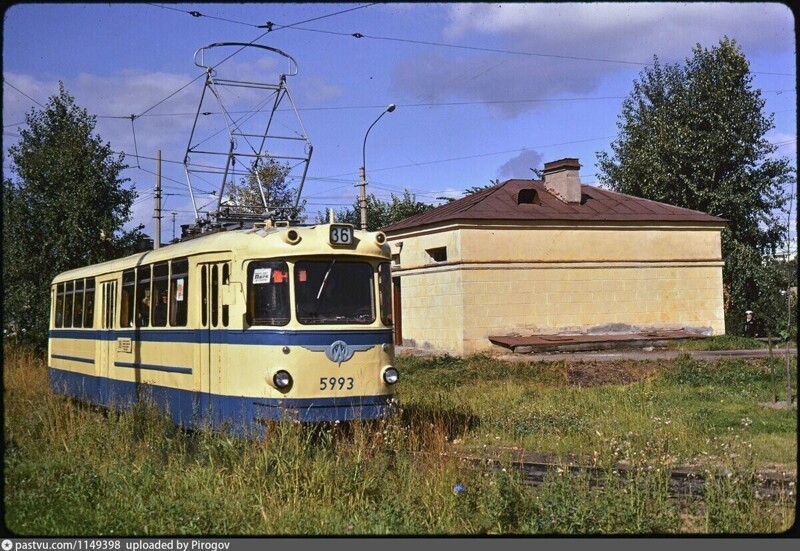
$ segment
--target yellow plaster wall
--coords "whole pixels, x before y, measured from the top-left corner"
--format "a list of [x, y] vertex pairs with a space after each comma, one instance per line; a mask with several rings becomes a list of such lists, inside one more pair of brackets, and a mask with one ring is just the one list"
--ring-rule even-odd
[[[689, 329], [714, 334], [724, 334], [720, 228], [696, 226], [653, 228], [617, 225], [604, 227], [454, 227], [438, 233], [419, 233], [388, 237], [394, 253], [401, 255], [397, 275], [402, 277], [403, 335], [407, 345], [464, 354], [491, 348], [488, 335], [602, 331], [630, 331], [652, 329]], [[426, 250], [447, 246], [447, 262], [434, 262]]]
[[423, 349], [430, 349], [457, 354], [463, 353], [463, 340], [465, 321], [463, 317], [463, 296], [461, 275], [459, 271], [450, 270], [424, 273], [416, 277], [402, 278], [402, 329], [405, 344]]
[[709, 260], [721, 258], [719, 227], [698, 226], [646, 228], [636, 224], [599, 226], [581, 226], [574, 224], [566, 226], [511, 226], [507, 227], [489, 226], [456, 227], [433, 233], [421, 233], [405, 237], [388, 237], [395, 253], [398, 241], [404, 242], [401, 251], [401, 263], [404, 270], [428, 266], [432, 263], [426, 250], [446, 246], [448, 250], [448, 262], [503, 262], [524, 261], [547, 262]]
[[623, 332], [653, 329], [690, 329], [712, 334], [724, 334], [721, 267], [712, 265], [699, 266], [666, 264], [658, 266], [641, 266], [631, 265], [612, 267], [563, 266], [559, 268], [527, 266], [510, 267], [488, 266], [465, 271], [463, 287], [465, 328], [463, 349], [466, 353], [492, 348], [486, 337], [490, 335], [559, 333], [564, 332]]

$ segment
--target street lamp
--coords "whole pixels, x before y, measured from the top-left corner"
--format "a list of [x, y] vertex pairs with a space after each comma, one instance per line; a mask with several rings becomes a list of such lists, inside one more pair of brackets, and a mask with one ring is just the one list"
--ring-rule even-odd
[[366, 188], [365, 157], [365, 151], [367, 136], [372, 128], [381, 118], [384, 114], [393, 112], [396, 108], [396, 104], [389, 104], [385, 110], [377, 118], [368, 129], [365, 135], [362, 148], [362, 165], [360, 169], [360, 202], [361, 230], [367, 230], [367, 211]]

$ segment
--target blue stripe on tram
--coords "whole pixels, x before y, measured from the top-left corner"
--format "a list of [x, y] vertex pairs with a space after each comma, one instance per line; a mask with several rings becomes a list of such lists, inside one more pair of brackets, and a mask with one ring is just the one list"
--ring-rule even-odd
[[58, 354], [52, 354], [52, 357], [56, 359], [61, 359], [71, 361], [79, 362], [83, 363], [94, 364], [95, 362], [94, 358], [86, 358], [66, 355]]
[[129, 368], [149, 370], [185, 374], [192, 374], [193, 368], [158, 365], [144, 364], [132, 362], [114, 362], [115, 367]]
[[279, 345], [312, 346], [328, 345], [338, 340], [342, 340], [352, 345], [374, 345], [394, 342], [392, 329], [348, 330], [275, 330], [253, 329], [239, 330], [219, 329], [215, 330], [199, 329], [158, 329], [146, 328], [141, 329], [107, 330], [84, 330], [54, 329], [49, 332], [49, 338], [81, 340], [103, 340], [114, 341], [120, 338], [129, 338], [135, 341], [146, 342], [193, 343], [222, 343], [242, 345]]
[[277, 399], [243, 396], [226, 396], [86, 375], [49, 367], [51, 390], [57, 394], [63, 394], [102, 406], [126, 409], [139, 402], [151, 403], [169, 415], [174, 422], [188, 428], [203, 428], [222, 429], [237, 436], [264, 436], [265, 422], [287, 419], [308, 422], [363, 420], [385, 417], [393, 412], [393, 395], [361, 396], [337, 398]]

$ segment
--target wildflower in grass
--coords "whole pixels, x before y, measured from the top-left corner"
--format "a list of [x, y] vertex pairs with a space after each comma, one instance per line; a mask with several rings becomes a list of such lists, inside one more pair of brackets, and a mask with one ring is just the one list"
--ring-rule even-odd
[[454, 494], [459, 494], [463, 493], [466, 489], [462, 483], [459, 482], [454, 485], [453, 490]]

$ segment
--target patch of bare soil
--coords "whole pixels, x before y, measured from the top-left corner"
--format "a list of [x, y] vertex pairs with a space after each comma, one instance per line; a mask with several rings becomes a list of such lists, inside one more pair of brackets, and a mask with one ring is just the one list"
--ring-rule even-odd
[[782, 410], [789, 409], [797, 409], [797, 400], [793, 399], [791, 404], [788, 404], [786, 400], [781, 400], [774, 402], [765, 402], [758, 404], [762, 407], [770, 409]]
[[618, 384], [623, 385], [650, 379], [654, 377], [658, 371], [667, 366], [661, 362], [607, 361], [601, 362], [581, 362], [568, 365], [566, 371], [568, 383], [572, 386], [588, 387], [612, 384]]

